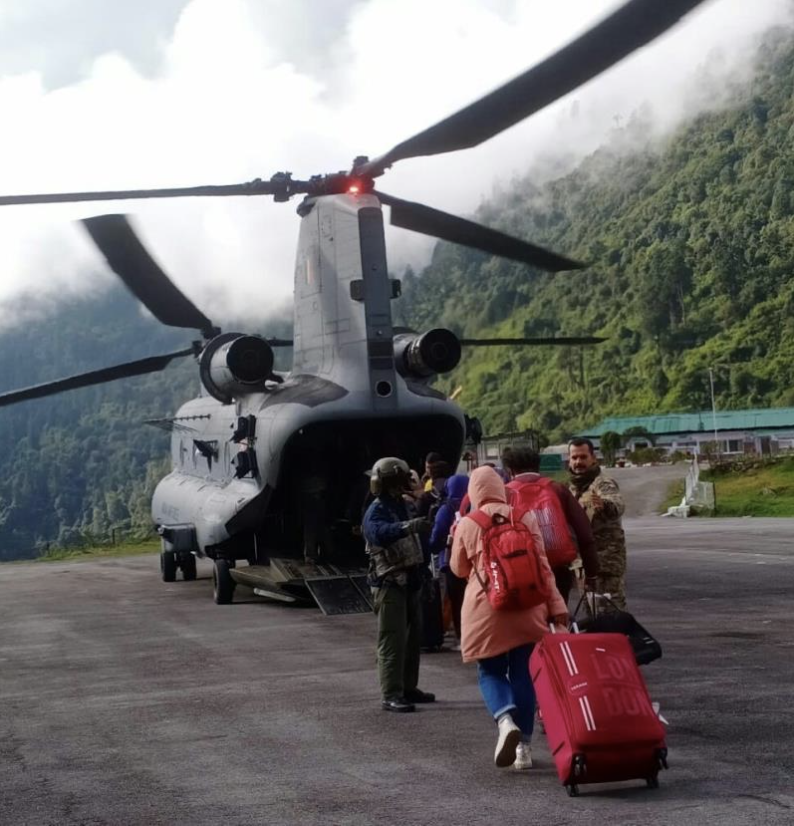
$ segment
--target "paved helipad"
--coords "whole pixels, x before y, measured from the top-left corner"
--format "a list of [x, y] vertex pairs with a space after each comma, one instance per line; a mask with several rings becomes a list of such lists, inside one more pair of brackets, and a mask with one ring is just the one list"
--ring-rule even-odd
[[630, 606], [664, 644], [664, 659], [644, 668], [652, 693], [669, 719], [670, 769], [657, 792], [638, 784], [583, 788], [581, 798], [569, 799], [557, 782], [541, 733], [536, 735], [536, 769], [523, 775], [492, 767], [494, 729], [480, 701], [473, 670], [451, 652], [424, 656], [422, 686], [438, 693], [442, 701], [411, 716], [388, 715], [379, 710], [371, 616], [323, 618], [318, 611], [268, 604], [252, 596], [231, 606], [212, 605], [208, 565], [200, 566], [197, 583], [159, 583], [156, 556], [77, 563], [7, 565], [0, 567], [0, 824], [40, 826], [82, 824], [456, 824], [678, 824], [788, 824], [794, 820], [792, 761], [794, 654], [791, 625], [794, 564], [792, 520], [668, 520], [656, 518], [630, 521]]

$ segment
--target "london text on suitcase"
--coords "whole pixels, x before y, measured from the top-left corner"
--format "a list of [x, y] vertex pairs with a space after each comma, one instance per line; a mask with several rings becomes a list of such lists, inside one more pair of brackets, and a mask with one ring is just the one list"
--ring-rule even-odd
[[551, 633], [535, 647], [530, 662], [530, 670], [543, 720], [550, 750], [554, 758], [559, 778], [571, 796], [578, 795], [580, 784], [612, 782], [643, 778], [652, 789], [658, 787], [658, 771], [668, 767], [664, 728], [652, 706], [646, 686], [627, 638], [620, 634], [591, 634]]

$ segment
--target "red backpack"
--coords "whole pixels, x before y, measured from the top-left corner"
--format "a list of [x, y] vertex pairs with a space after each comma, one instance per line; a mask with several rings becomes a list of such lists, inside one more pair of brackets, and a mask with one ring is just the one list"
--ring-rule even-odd
[[485, 578], [481, 577], [475, 560], [475, 574], [492, 607], [497, 610], [530, 608], [548, 601], [550, 594], [545, 581], [540, 557], [531, 532], [511, 508], [509, 518], [499, 514], [489, 515], [481, 511], [470, 513], [467, 517], [474, 520], [482, 530], [482, 566]]
[[553, 487], [553, 480], [540, 476], [536, 481], [522, 480], [514, 480], [505, 487], [512, 492], [514, 505], [523, 512], [530, 511], [536, 518], [544, 540], [544, 547], [550, 567], [555, 568], [567, 565], [575, 559], [578, 553], [578, 546], [570, 528], [560, 500]]

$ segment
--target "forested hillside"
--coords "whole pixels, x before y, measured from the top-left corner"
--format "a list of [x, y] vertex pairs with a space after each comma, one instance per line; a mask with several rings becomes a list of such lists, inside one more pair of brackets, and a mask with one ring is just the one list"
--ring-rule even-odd
[[[0, 559], [29, 555], [46, 541], [64, 544], [93, 536], [104, 539], [114, 530], [150, 531], [149, 504], [155, 484], [169, 470], [167, 433], [144, 422], [172, 415], [182, 403], [199, 392], [198, 373], [192, 358], [176, 360], [161, 373], [127, 379], [0, 409]], [[121, 287], [103, 294], [63, 300], [49, 313], [16, 324], [7, 320], [0, 338], [0, 392], [184, 347], [197, 335], [193, 331], [168, 328], [141, 314], [140, 305]], [[27, 296], [4, 308], [4, 319], [27, 318], [30, 307], [40, 305], [40, 297]], [[266, 331], [272, 335], [289, 335], [288, 324]]]
[[403, 319], [418, 329], [441, 323], [469, 336], [602, 334], [610, 340], [596, 348], [515, 349], [493, 348], [467, 354], [460, 368], [441, 383], [448, 389], [462, 384], [461, 404], [481, 417], [490, 432], [534, 426], [556, 441], [606, 415], [701, 409], [709, 406], [708, 367], [714, 366], [717, 402], [721, 409], [794, 404], [794, 67], [791, 31], [770, 32], [753, 82], [736, 89], [735, 103], [730, 109], [702, 115], [678, 131], [664, 146], [650, 146], [642, 116], [637, 116], [603, 148], [568, 175], [537, 189], [526, 179], [480, 210], [477, 220], [593, 264], [585, 272], [551, 276], [528, 271], [526, 267], [447, 245], [438, 247], [431, 266], [418, 276], [409, 275], [404, 282]]

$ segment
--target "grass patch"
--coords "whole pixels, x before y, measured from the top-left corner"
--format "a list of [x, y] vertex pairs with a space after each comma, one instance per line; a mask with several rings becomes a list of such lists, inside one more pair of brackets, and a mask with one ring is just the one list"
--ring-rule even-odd
[[794, 458], [786, 458], [772, 463], [724, 472], [705, 471], [700, 478], [715, 483], [716, 509], [715, 516], [751, 516], [790, 517], [794, 516]]
[[24, 560], [38, 562], [49, 562], [85, 560], [109, 557], [118, 557], [134, 555], [151, 554], [160, 551], [160, 539], [147, 539], [145, 540], [124, 542], [116, 545], [100, 545], [65, 548], [53, 548], [33, 560]]

